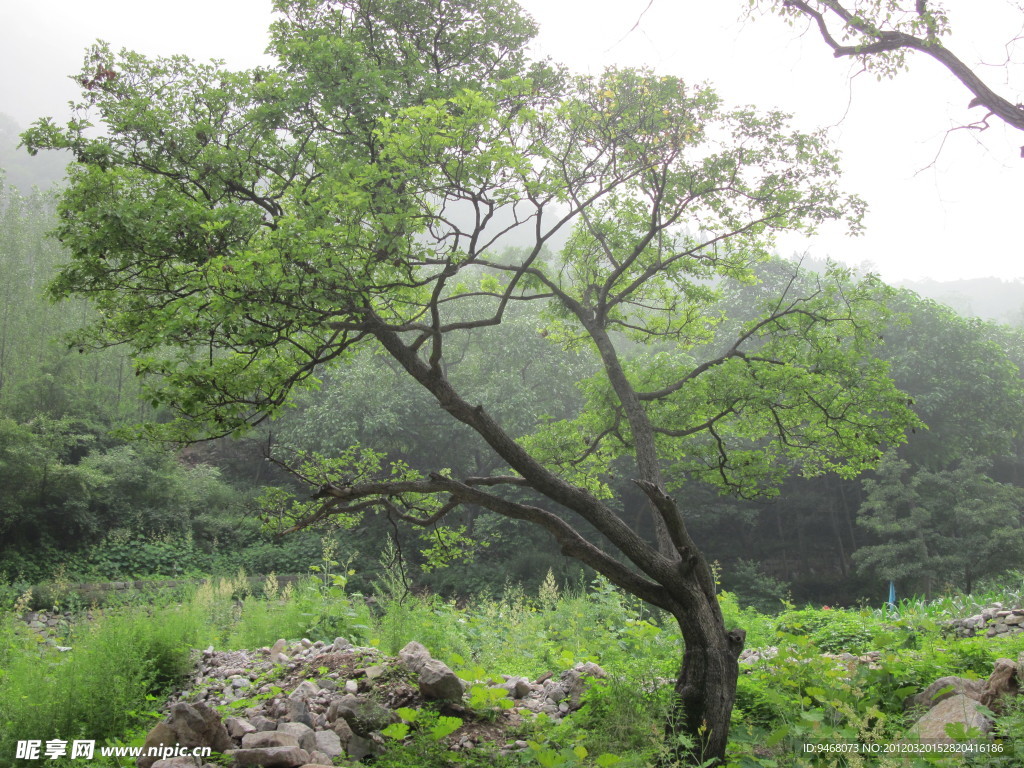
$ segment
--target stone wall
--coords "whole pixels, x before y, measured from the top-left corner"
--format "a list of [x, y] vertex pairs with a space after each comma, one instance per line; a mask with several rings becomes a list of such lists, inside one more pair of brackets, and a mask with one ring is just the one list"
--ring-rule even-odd
[[947, 630], [958, 637], [966, 637], [981, 636], [992, 637], [999, 635], [1015, 634], [1024, 631], [1024, 608], [1019, 607], [1006, 610], [1001, 603], [994, 603], [977, 614], [963, 619], [956, 619], [943, 623]]

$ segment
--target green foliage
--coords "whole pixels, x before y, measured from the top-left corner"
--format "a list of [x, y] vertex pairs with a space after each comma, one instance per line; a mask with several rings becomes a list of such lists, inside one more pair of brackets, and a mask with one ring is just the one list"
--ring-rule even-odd
[[[585, 655], [598, 660], [610, 677], [590, 683], [581, 708], [556, 724], [542, 716], [504, 735], [530, 744], [524, 753], [502, 756], [485, 744], [469, 752], [450, 752], [449, 737], [481, 716], [488, 721], [507, 696], [478, 683], [470, 688], [473, 717], [451, 718], [428, 709], [398, 709], [402, 721], [385, 729], [389, 749], [376, 762], [392, 768], [543, 765], [592, 767], [644, 768], [668, 757], [662, 720], [670, 704], [671, 684], [664, 681], [681, 649], [674, 628], [662, 628], [654, 616], [640, 617], [634, 603], [600, 581], [590, 591], [545, 588], [542, 599], [511, 590], [500, 600], [478, 600], [459, 608], [444, 602], [427, 604], [440, 613], [411, 614], [442, 628], [427, 648], [478, 682], [502, 671], [530, 676], [562, 668]], [[362, 611], [358, 597], [339, 597], [338, 568], [329, 544], [314, 578], [283, 593], [269, 577], [261, 595], [249, 594], [242, 578], [213, 580], [172, 603], [105, 610], [93, 623], [73, 626], [68, 640], [75, 650], [61, 655], [48, 650], [8, 615], [0, 625], [0, 710], [4, 715], [0, 749], [14, 749], [6, 734], [35, 732], [46, 738], [75, 737], [130, 740], [153, 721], [160, 697], [190, 671], [189, 649], [212, 644], [225, 649], [266, 645], [279, 637], [297, 638], [337, 615], [337, 603]], [[809, 759], [800, 748], [807, 741], [891, 741], [900, 738], [907, 725], [901, 701], [943, 675], [988, 676], [996, 657], [1015, 657], [1024, 650], [1024, 639], [943, 638], [937, 629], [943, 606], [903, 603], [901, 617], [837, 610], [790, 610], [775, 619], [739, 607], [733, 595], [721, 593], [724, 613], [748, 629], [752, 647], [778, 646], [779, 655], [742, 668], [730, 747], [730, 767], [782, 768], [848, 764]], [[882, 651], [875, 665], [846, 663], [821, 656], [826, 644], [860, 623], [874, 638], [862, 648]], [[996, 732], [1019, 742], [1021, 707], [1013, 705], [997, 716]], [[582, 642], [556, 629], [559, 620], [581, 614], [572, 631], [585, 632]], [[909, 758], [899, 765], [920, 768], [932, 764], [928, 758]], [[350, 624], [334, 624], [331, 629], [356, 637]], [[377, 633], [386, 617], [368, 619]], [[446, 651], [451, 648], [466, 649], [465, 659]], [[537, 641], [507, 643], [509, 636]], [[94, 701], [110, 702], [97, 710]]]
[[881, 623], [864, 615], [849, 611], [824, 609], [820, 610], [807, 609], [786, 611], [777, 617], [777, 627], [779, 632], [788, 634], [805, 636], [823, 652], [832, 653], [847, 652], [857, 654], [872, 649], [872, 642], [882, 629]]
[[1024, 538], [1020, 534], [1024, 521], [1024, 490], [1016, 486], [998, 482], [985, 474], [987, 462], [979, 459], [964, 459], [956, 468], [932, 471], [912, 468], [909, 463], [891, 456], [879, 469], [877, 479], [864, 481], [867, 497], [861, 509], [859, 523], [878, 535], [882, 543], [861, 547], [855, 555], [860, 569], [886, 579], [897, 579], [930, 595], [939, 587], [950, 583], [970, 593], [977, 578], [996, 574], [1004, 563], [1024, 556]]
[[760, 612], [769, 614], [779, 612], [791, 598], [788, 585], [782, 581], [764, 573], [756, 562], [749, 560], [739, 560], [725, 569], [721, 577], [724, 588], [735, 594], [742, 605], [755, 608]]

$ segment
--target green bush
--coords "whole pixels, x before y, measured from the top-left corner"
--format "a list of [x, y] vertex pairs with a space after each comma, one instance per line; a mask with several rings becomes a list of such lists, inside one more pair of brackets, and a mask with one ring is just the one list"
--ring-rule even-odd
[[883, 629], [881, 623], [864, 614], [842, 610], [820, 609], [789, 610], [778, 617], [777, 628], [779, 632], [795, 635], [806, 635], [821, 651], [829, 653], [839, 653], [846, 652], [858, 654], [872, 649], [874, 637]]

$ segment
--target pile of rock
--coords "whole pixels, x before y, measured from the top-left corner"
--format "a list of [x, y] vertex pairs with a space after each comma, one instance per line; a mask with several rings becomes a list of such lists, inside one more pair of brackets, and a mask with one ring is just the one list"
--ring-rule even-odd
[[[21, 616], [22, 620], [30, 630], [39, 635], [44, 643], [63, 652], [71, 650], [68, 646], [58, 645], [58, 638], [66, 636], [71, 625], [77, 618], [70, 612], [31, 611]], [[93, 616], [91, 612], [85, 615], [86, 620], [91, 620]]]
[[1024, 682], [1024, 653], [1015, 661], [1004, 658], [997, 659], [990, 677], [986, 680], [972, 679], [950, 676], [940, 678], [919, 694], [906, 698], [903, 703], [907, 711], [923, 713], [908, 733], [912, 736], [923, 741], [950, 742], [946, 729], [948, 725], [957, 723], [985, 734], [992, 732], [993, 724], [985, 710], [998, 712], [1006, 705], [1007, 699], [1019, 695]]
[[1001, 603], [994, 603], [983, 609], [980, 613], [966, 618], [946, 621], [943, 625], [957, 637], [972, 637], [978, 635], [983, 635], [987, 637], [1018, 633], [1024, 631], [1024, 608], [1005, 609]]
[[[606, 677], [604, 671], [594, 663], [579, 664], [559, 675], [548, 674], [535, 681], [505, 675], [501, 681], [476, 684], [503, 691], [512, 706], [488, 713], [486, 726], [478, 722], [480, 715], [464, 705], [467, 684], [419, 643], [410, 643], [393, 659], [373, 648], [355, 647], [343, 637], [331, 644], [306, 640], [291, 645], [280, 639], [273, 647], [250, 651], [218, 652], [211, 647], [201, 653], [193, 688], [173, 698], [167, 719], [154, 727], [146, 738], [145, 748], [207, 746], [232, 758], [234, 767], [261, 766], [272, 768], [331, 765], [334, 758], [344, 755], [357, 760], [383, 751], [387, 740], [380, 731], [401, 720], [394, 710], [403, 707], [416, 708], [429, 701], [443, 713], [460, 717], [465, 724], [446, 739], [450, 749], [472, 749], [479, 743], [481, 730], [494, 737], [540, 711], [556, 719], [579, 708], [589, 679]], [[142, 757], [138, 768], [175, 768], [200, 765], [191, 758]], [[214, 706], [236, 706], [239, 715], [221, 720]], [[500, 743], [505, 751], [526, 748], [525, 742]]]

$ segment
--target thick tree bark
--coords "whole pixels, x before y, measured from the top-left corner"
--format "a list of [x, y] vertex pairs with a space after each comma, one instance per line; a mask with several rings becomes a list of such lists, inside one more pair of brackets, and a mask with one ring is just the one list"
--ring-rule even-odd
[[685, 735], [691, 743], [690, 749], [680, 747], [675, 757], [694, 765], [702, 765], [711, 758], [724, 763], [732, 709], [735, 701], [738, 676], [738, 658], [744, 647], [745, 631], [741, 629], [725, 630], [722, 615], [716, 599], [708, 600], [702, 590], [686, 595], [686, 608], [676, 616], [684, 638], [685, 647], [681, 670], [675, 686], [675, 697], [667, 725], [670, 745], [678, 743], [677, 735]]

